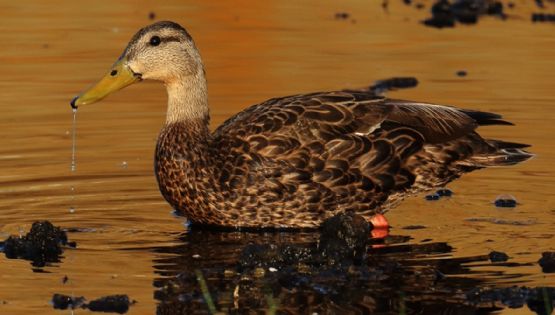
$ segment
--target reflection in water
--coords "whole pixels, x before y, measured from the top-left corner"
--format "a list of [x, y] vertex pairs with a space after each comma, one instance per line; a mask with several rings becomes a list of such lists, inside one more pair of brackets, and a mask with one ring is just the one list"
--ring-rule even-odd
[[317, 247], [318, 233], [257, 233], [204, 231], [193, 229], [180, 237], [180, 245], [158, 248], [156, 252], [167, 254], [155, 261], [154, 269], [159, 276], [154, 283], [156, 289], [155, 296], [159, 301], [157, 314], [179, 314], [212, 313], [216, 310], [231, 313], [250, 313], [276, 310], [281, 313], [322, 314], [489, 314], [505, 307], [518, 308], [527, 306], [538, 314], [550, 314], [555, 296], [555, 288], [497, 287], [496, 282], [526, 276], [522, 274], [506, 274], [498, 268], [518, 266], [518, 264], [502, 263], [495, 264], [497, 271], [476, 271], [474, 267], [491, 265], [488, 255], [458, 258], [450, 258], [452, 248], [445, 242], [413, 244], [403, 243], [408, 237], [393, 236], [385, 240], [390, 244], [375, 244], [369, 248], [367, 259], [361, 264], [349, 262], [332, 263], [316, 259], [307, 253]]

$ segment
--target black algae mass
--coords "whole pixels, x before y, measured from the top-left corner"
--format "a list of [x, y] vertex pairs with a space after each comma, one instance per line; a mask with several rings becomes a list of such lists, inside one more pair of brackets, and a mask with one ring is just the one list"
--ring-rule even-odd
[[127, 295], [112, 295], [99, 298], [86, 303], [86, 299], [82, 296], [78, 297], [73, 297], [61, 294], [54, 294], [51, 301], [54, 308], [63, 310], [81, 308], [96, 312], [116, 313], [123, 314], [129, 310], [130, 305], [134, 304], [136, 301], [131, 301]]
[[19, 258], [32, 261], [32, 265], [38, 267], [42, 267], [51, 262], [59, 262], [61, 254], [63, 253], [63, 246], [68, 246], [75, 247], [75, 243], [68, 241], [66, 233], [48, 221], [38, 221], [33, 223], [30, 232], [25, 235], [20, 237], [12, 236], [5, 240], [4, 245], [4, 252], [7, 258], [14, 259]]
[[423, 21], [424, 25], [437, 28], [443, 28], [454, 27], [456, 23], [469, 24], [473, 24], [477, 23], [479, 18], [483, 16], [496, 16], [504, 19], [506, 16], [503, 10], [503, 3], [495, 0], [456, 0], [452, 1], [448, 0], [439, 0], [432, 6], [431, 11], [432, 17], [429, 18]]
[[546, 273], [555, 273], [555, 252], [543, 252], [541, 257], [538, 262], [542, 268], [542, 271]]

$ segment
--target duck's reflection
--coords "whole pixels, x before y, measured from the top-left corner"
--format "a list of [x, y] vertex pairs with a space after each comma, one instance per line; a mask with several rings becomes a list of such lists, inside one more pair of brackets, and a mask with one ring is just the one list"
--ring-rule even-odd
[[490, 264], [487, 255], [461, 258], [450, 258], [452, 249], [447, 243], [429, 243], [415, 244], [407, 243], [408, 237], [389, 237], [386, 244], [368, 245], [366, 255], [337, 256], [332, 253], [322, 254], [320, 234], [303, 232], [291, 233], [283, 232], [265, 233], [221, 232], [192, 229], [180, 237], [181, 245], [156, 249], [163, 257], [154, 262], [159, 277], [155, 282], [155, 296], [159, 301], [157, 314], [198, 314], [219, 312], [242, 314], [260, 313], [303, 314], [489, 314], [507, 307], [527, 307], [538, 314], [552, 314], [555, 288], [507, 287], [508, 279], [522, 275], [507, 275], [502, 271], [510, 264], [498, 265], [501, 271], [477, 271], [476, 266]]

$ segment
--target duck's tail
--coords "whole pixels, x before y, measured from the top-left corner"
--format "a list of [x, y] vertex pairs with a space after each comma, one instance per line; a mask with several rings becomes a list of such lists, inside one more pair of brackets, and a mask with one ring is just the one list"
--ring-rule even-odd
[[[478, 167], [504, 166], [513, 165], [528, 160], [535, 155], [522, 149], [529, 147], [531, 145], [499, 140], [487, 139], [483, 139], [487, 145], [487, 148], [481, 150], [477, 150], [477, 154], [471, 157], [470, 161]], [[512, 123], [504, 120], [500, 115], [493, 113], [469, 110], [461, 110], [467, 115], [474, 119], [478, 125], [482, 126], [487, 125], [513, 125]]]
[[499, 140], [485, 139], [486, 143], [491, 147], [486, 153], [478, 154], [471, 157], [471, 161], [478, 167], [507, 166], [521, 163], [531, 158], [535, 155], [523, 149], [530, 146], [530, 145]]

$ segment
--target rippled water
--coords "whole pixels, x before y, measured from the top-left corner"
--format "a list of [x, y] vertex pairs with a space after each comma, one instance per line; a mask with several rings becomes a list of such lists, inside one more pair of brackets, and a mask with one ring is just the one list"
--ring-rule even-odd
[[[159, 282], [170, 281], [179, 271], [232, 265], [241, 245], [253, 240], [273, 242], [284, 237], [200, 232], [185, 233], [184, 219], [174, 217], [158, 191], [153, 174], [152, 159], [156, 137], [165, 116], [165, 92], [160, 84], [145, 82], [125, 89], [98, 104], [78, 111], [76, 170], [71, 172], [73, 114], [68, 103], [75, 94], [98, 79], [116, 59], [137, 29], [151, 22], [148, 14], [182, 23], [191, 33], [203, 55], [209, 83], [212, 128], [247, 106], [275, 96], [306, 92], [360, 87], [391, 76], [416, 76], [420, 87], [391, 93], [393, 97], [433, 102], [501, 113], [516, 127], [486, 127], [480, 132], [489, 137], [532, 144], [537, 157], [519, 166], [476, 171], [449, 185], [456, 195], [436, 202], [423, 201], [422, 195], [409, 199], [388, 215], [394, 234], [411, 236], [408, 244], [418, 249], [425, 239], [449, 244], [453, 250], [401, 256], [401, 260], [411, 259], [425, 266], [429, 259], [462, 259], [464, 267], [457, 278], [468, 278], [475, 282], [452, 281], [463, 290], [485, 283], [497, 287], [513, 285], [555, 286], [555, 276], [543, 273], [536, 262], [544, 251], [555, 250], [554, 146], [555, 118], [552, 107], [555, 102], [555, 24], [532, 24], [528, 15], [536, 9], [532, 3], [518, 0], [507, 21], [485, 17], [476, 25], [441, 30], [425, 27], [418, 23], [428, 13], [391, 0], [385, 12], [379, 2], [361, 1], [334, 2], [306, 1], [302, 2], [260, 1], [233, 3], [194, 1], [137, 2], [133, 1], [97, 1], [86, 6], [79, 1], [1, 1], [0, 91], [0, 166], [0, 238], [27, 231], [34, 220], [47, 219], [71, 231], [68, 236], [79, 244], [77, 248], [66, 250], [62, 262], [34, 271], [28, 261], [0, 258], [0, 314], [58, 313], [48, 303], [53, 293], [84, 295], [91, 298], [123, 292], [139, 302], [131, 308], [130, 314], [154, 314], [161, 301], [154, 298]], [[492, 250], [507, 252], [513, 265], [499, 265], [463, 259], [486, 254]], [[495, 208], [491, 203], [500, 194], [513, 194], [520, 204], [514, 209]], [[529, 314], [527, 307], [500, 311], [504, 314]], [[351, 13], [346, 21], [333, 18], [336, 12]], [[294, 242], [306, 241], [305, 236], [294, 235], [284, 238]], [[425, 229], [403, 230], [402, 226], [422, 224]], [[460, 69], [469, 72], [464, 78], [455, 75]], [[203, 257], [200, 264], [191, 257], [196, 254]], [[70, 281], [61, 283], [66, 274]]]

